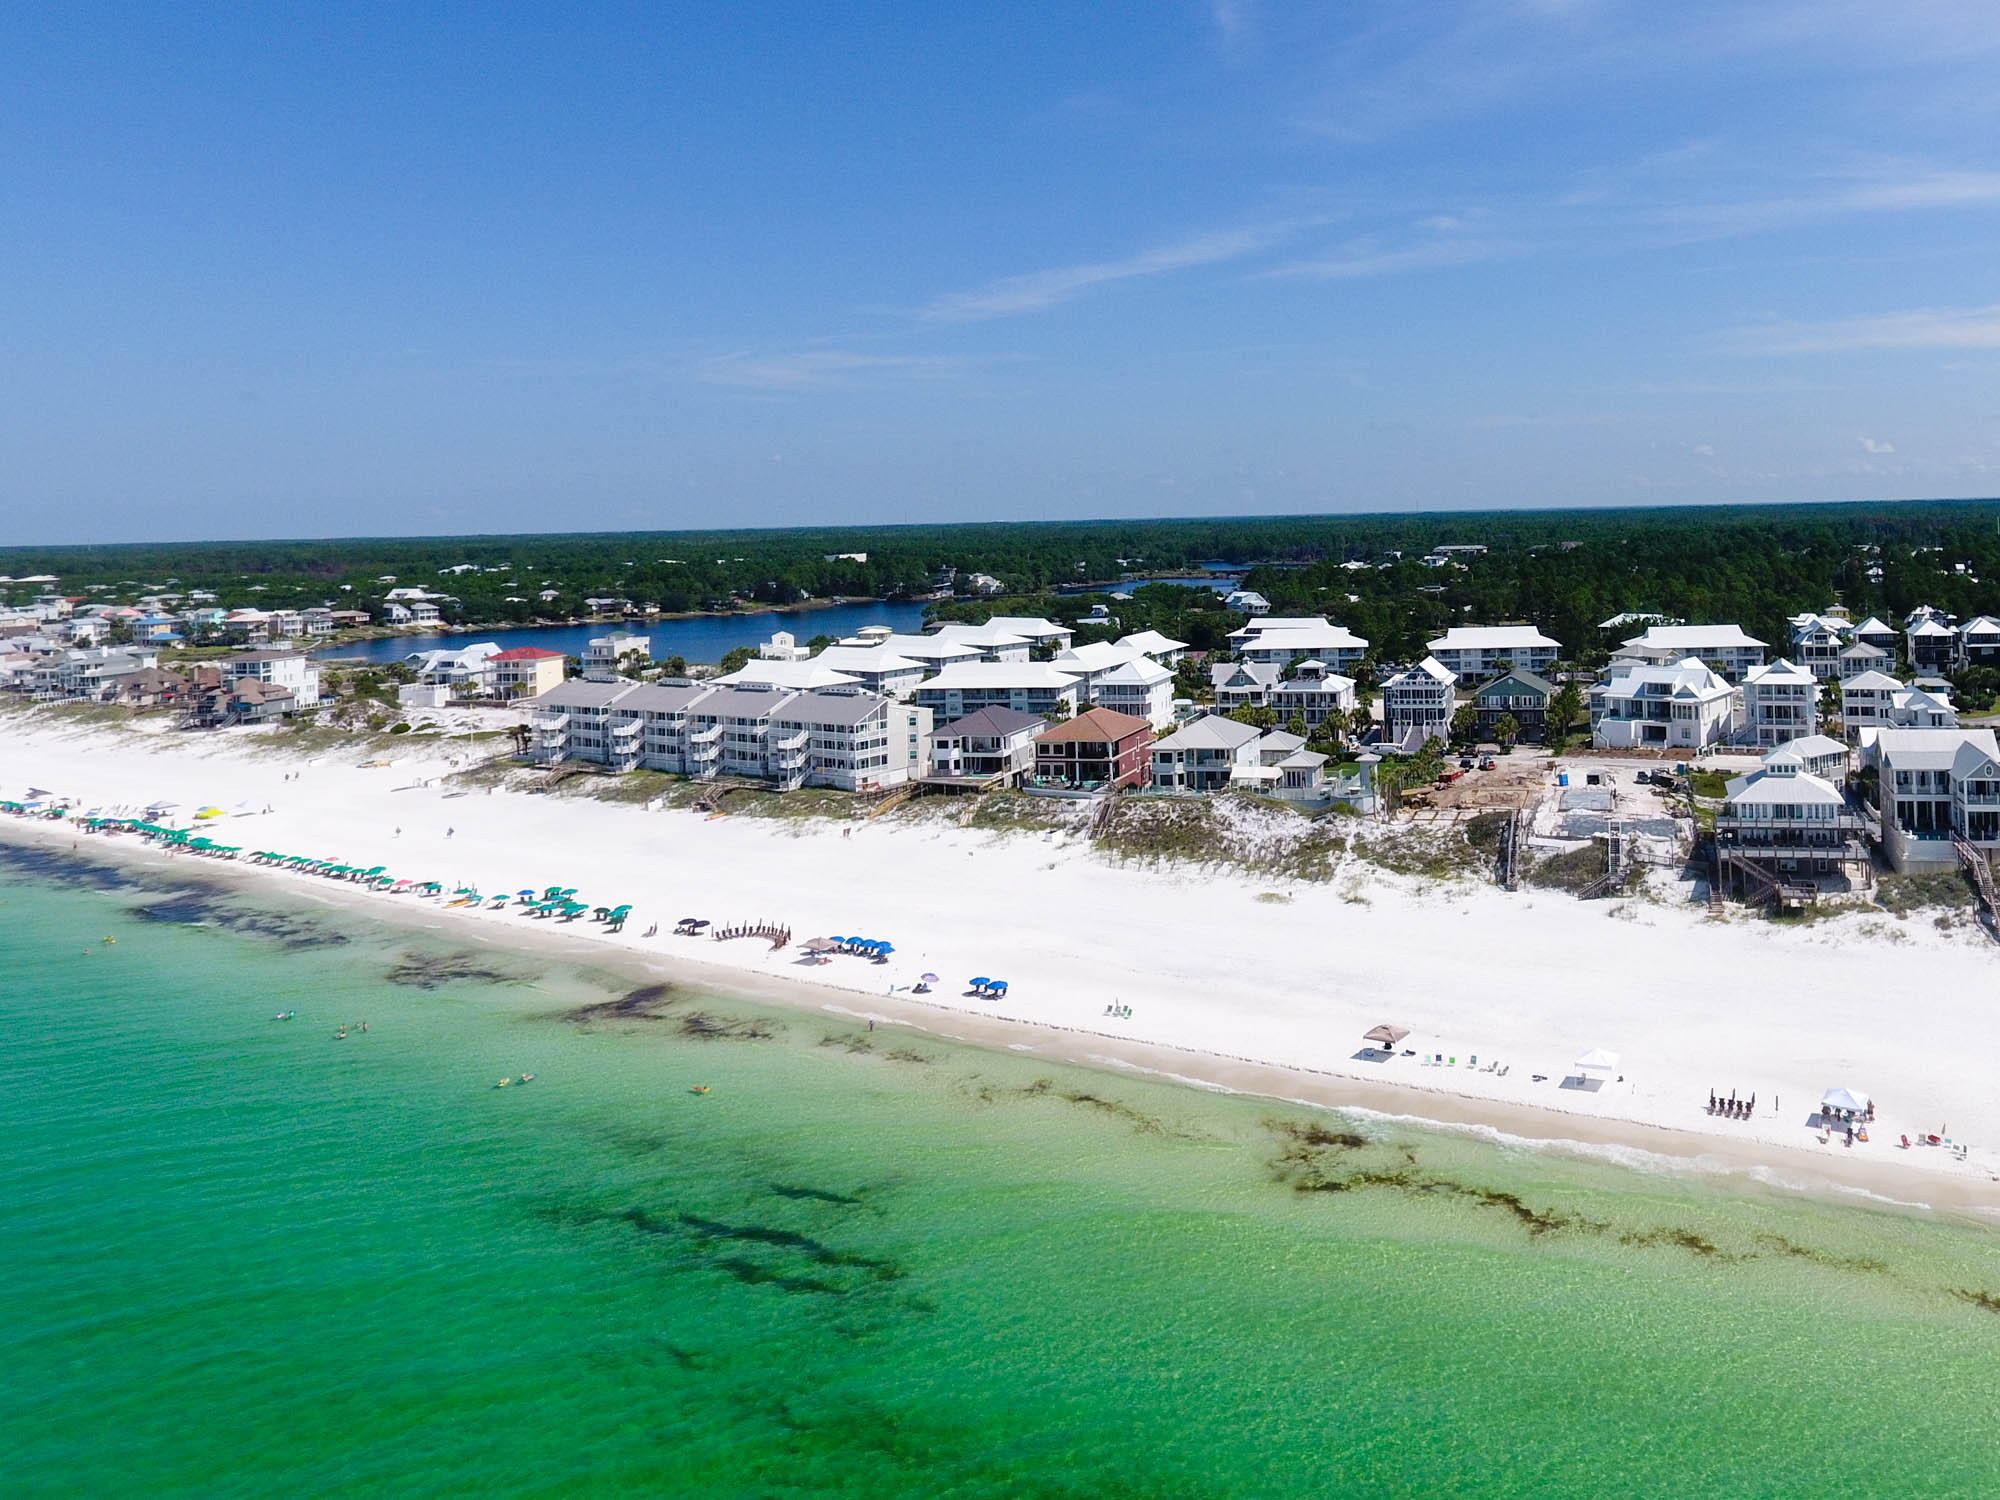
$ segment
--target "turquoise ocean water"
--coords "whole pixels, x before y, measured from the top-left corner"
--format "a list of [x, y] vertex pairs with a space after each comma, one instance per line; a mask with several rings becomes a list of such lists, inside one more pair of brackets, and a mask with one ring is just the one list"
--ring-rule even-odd
[[610, 977], [323, 913], [15, 855], [0, 863], [0, 1488], [14, 1496], [845, 1495], [1989, 1495], [2000, 1491], [1994, 1384], [2000, 1353], [2000, 1253], [1985, 1228], [1718, 1182], [1658, 1176], [968, 1049], [675, 991], [636, 994]]

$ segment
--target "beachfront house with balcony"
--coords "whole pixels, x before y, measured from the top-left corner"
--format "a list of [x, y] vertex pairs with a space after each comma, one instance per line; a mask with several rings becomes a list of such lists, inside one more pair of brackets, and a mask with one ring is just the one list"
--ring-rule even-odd
[[1698, 658], [1690, 657], [1669, 665], [1631, 664], [1615, 667], [1609, 681], [1592, 686], [1588, 696], [1594, 746], [1601, 748], [1697, 749], [1728, 740], [1734, 727], [1736, 692], [1720, 674]]
[[[1805, 757], [1787, 748], [1766, 756], [1759, 770], [1731, 780], [1715, 825], [1716, 873], [1724, 888], [1738, 897], [1802, 899], [1830, 889], [1843, 889], [1868, 879], [1871, 863], [1862, 818], [1836, 782], [1811, 771]], [[1843, 761], [1846, 748], [1828, 740]]]
[[[808, 785], [826, 786], [850, 792], [874, 792], [900, 786], [921, 776], [933, 722], [930, 710], [858, 688], [824, 688], [791, 694], [771, 711], [764, 777], [788, 789]], [[704, 700], [699, 709], [706, 713], [710, 700]]]
[[1954, 840], [1963, 840], [1973, 852], [1988, 857], [2000, 843], [2000, 752], [1991, 729], [1888, 729], [1877, 734], [1872, 753], [1878, 773], [1877, 795], [1884, 854], [1899, 873], [1949, 867], [1958, 861]]
[[1545, 672], [1561, 657], [1561, 644], [1530, 625], [1456, 626], [1426, 644], [1430, 655], [1455, 674], [1461, 683], [1477, 684], [1515, 667], [1536, 673]]
[[225, 679], [250, 679], [291, 690], [299, 706], [310, 707], [317, 705], [321, 694], [319, 665], [303, 652], [275, 650], [256, 650], [232, 655], [220, 663]]
[[1383, 746], [1409, 752], [1419, 750], [1427, 741], [1448, 739], [1456, 703], [1454, 674], [1433, 657], [1428, 657], [1414, 666], [1394, 674], [1382, 683]]
[[1154, 732], [1148, 720], [1102, 708], [1091, 708], [1064, 722], [1047, 728], [1036, 737], [1034, 786], [1041, 789], [1102, 792], [1146, 785], [1151, 773], [1150, 749]]
[[561, 652], [535, 647], [520, 647], [501, 651], [487, 659], [490, 692], [502, 700], [537, 698], [558, 686], [565, 680], [566, 662]]
[[1860, 743], [1866, 732], [1893, 726], [1892, 707], [1894, 696], [1905, 690], [1900, 680], [1882, 671], [1867, 671], [1843, 680], [1841, 684], [1841, 717], [1844, 736], [1851, 743]]
[[1265, 703], [1277, 714], [1280, 724], [1298, 717], [1310, 730], [1316, 728], [1332, 714], [1350, 714], [1359, 705], [1354, 679], [1336, 673], [1317, 660], [1300, 663], [1295, 675], [1280, 681], [1270, 689]]
[[931, 710], [935, 720], [952, 721], [987, 707], [1005, 707], [1053, 720], [1074, 715], [1080, 703], [1078, 678], [1045, 662], [990, 662], [974, 660], [955, 662], [919, 684], [912, 695], [917, 704]]
[[1781, 745], [1764, 758], [1767, 764], [1775, 757], [1787, 757], [1797, 760], [1808, 773], [1838, 786], [1845, 783], [1853, 750], [1844, 742], [1824, 734], [1812, 733]]
[[1473, 696], [1479, 739], [1489, 741], [1499, 740], [1501, 720], [1511, 717], [1516, 727], [1515, 739], [1528, 743], [1540, 743], [1545, 738], [1548, 709], [1556, 690], [1548, 680], [1525, 668], [1517, 667], [1478, 687]]
[[1226, 594], [1223, 601], [1225, 609], [1242, 613], [1253, 618], [1268, 615], [1272, 606], [1267, 598], [1260, 593], [1238, 588]]
[[1843, 648], [1839, 657], [1838, 680], [1843, 681], [1869, 671], [1890, 672], [1894, 663], [1893, 651], [1857, 640]]
[[462, 647], [414, 652], [404, 659], [421, 684], [444, 686], [452, 697], [484, 697], [492, 692], [492, 671], [490, 663], [502, 650], [497, 644], [489, 641], [472, 643]]
[[1258, 744], [1262, 733], [1255, 727], [1216, 713], [1195, 719], [1152, 744], [1152, 785], [1160, 791], [1209, 794], [1227, 788], [1239, 770], [1259, 766]]
[[770, 661], [805, 661], [811, 654], [809, 649], [798, 644], [794, 633], [786, 631], [776, 631], [769, 640], [760, 644], [757, 649], [758, 659]]
[[1743, 713], [1739, 733], [1744, 742], [1769, 749], [1816, 730], [1819, 679], [1805, 667], [1781, 660], [1751, 669], [1742, 680]]
[[1002, 707], [988, 707], [932, 730], [927, 776], [930, 780], [950, 784], [1017, 788], [1032, 774], [1035, 762], [1035, 737], [1047, 724], [1042, 717]]
[[1655, 666], [1671, 666], [1689, 658], [1700, 660], [1728, 683], [1740, 682], [1749, 672], [1764, 663], [1766, 642], [1747, 635], [1739, 625], [1663, 625], [1653, 625], [1640, 635], [1626, 639], [1617, 652], [1613, 667], [1628, 663]]

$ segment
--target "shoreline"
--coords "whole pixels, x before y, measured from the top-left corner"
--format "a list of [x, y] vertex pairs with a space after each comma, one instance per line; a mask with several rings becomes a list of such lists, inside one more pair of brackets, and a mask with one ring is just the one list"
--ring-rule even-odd
[[[125, 838], [99, 836], [88, 846], [67, 824], [0, 820], [0, 840], [215, 885], [250, 897], [269, 891], [351, 912], [389, 929], [551, 955], [642, 983], [667, 980], [718, 996], [786, 1011], [902, 1027], [940, 1040], [1112, 1074], [1132, 1074], [1178, 1085], [1384, 1119], [1421, 1129], [1469, 1134], [1510, 1147], [1703, 1180], [1737, 1190], [1769, 1189], [1894, 1210], [1948, 1214], [1984, 1223], [2000, 1212], [2000, 1184], [1987, 1171], [1926, 1170], [1910, 1159], [1875, 1159], [1615, 1116], [1481, 1097], [1411, 1079], [1365, 1078], [1333, 1070], [1216, 1051], [894, 993], [875, 994], [806, 977], [745, 968], [665, 947], [657, 950], [596, 937], [597, 929], [554, 928], [501, 911], [444, 907], [424, 898], [394, 898], [348, 884], [279, 870], [177, 856]], [[1417, 1059], [1398, 1057], [1393, 1065], [1416, 1067]]]

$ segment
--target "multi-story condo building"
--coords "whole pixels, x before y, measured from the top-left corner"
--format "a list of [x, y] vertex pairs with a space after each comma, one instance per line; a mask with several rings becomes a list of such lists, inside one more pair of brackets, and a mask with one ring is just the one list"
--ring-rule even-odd
[[650, 662], [650, 636], [615, 631], [605, 636], [589, 640], [580, 658], [583, 676], [598, 681], [604, 681], [620, 675], [622, 662], [629, 656], [635, 656], [643, 662]]
[[1929, 606], [1921, 606], [1911, 614], [1905, 632], [1905, 658], [1914, 672], [1946, 672], [1953, 666], [1958, 651], [1959, 638], [1948, 617]]
[[1700, 660], [1731, 684], [1740, 681], [1751, 670], [1764, 663], [1765, 643], [1746, 634], [1738, 624], [1714, 625], [1652, 625], [1642, 635], [1624, 640], [1617, 656], [1626, 661], [1657, 666], [1673, 665], [1691, 657]]
[[928, 711], [847, 686], [798, 691], [757, 686], [658, 685], [579, 680], [564, 683], [535, 703], [533, 757], [545, 765], [583, 759], [621, 771], [643, 767], [701, 778], [730, 775], [776, 782], [785, 789], [814, 784], [868, 792], [901, 784], [920, 772], [931, 720]]
[[1958, 630], [1958, 659], [1966, 664], [1988, 666], [2000, 662], [2000, 620], [1982, 615], [1965, 623]]
[[1187, 655], [1188, 647], [1186, 643], [1175, 640], [1155, 630], [1148, 629], [1121, 637], [1115, 644], [1119, 647], [1145, 656], [1167, 667], [1174, 667]]
[[1546, 671], [1560, 658], [1561, 644], [1530, 625], [1454, 627], [1426, 644], [1431, 655], [1455, 674], [1461, 683], [1479, 683], [1515, 667], [1538, 673]]
[[235, 654], [221, 663], [225, 678], [231, 680], [250, 679], [291, 690], [299, 706], [309, 708], [317, 704], [320, 698], [320, 675], [317, 663], [300, 651], [259, 650]]
[[565, 679], [565, 659], [562, 653], [542, 648], [522, 647], [498, 652], [487, 660], [491, 691], [502, 700], [537, 698], [559, 686]]
[[2000, 846], [2000, 750], [1990, 729], [1889, 729], [1882, 730], [1875, 740], [1874, 757], [1878, 772], [1878, 803], [1885, 855], [1898, 872], [1946, 866], [1956, 863], [1954, 840], [1963, 840], [1981, 854]]
[[1883, 652], [1892, 659], [1900, 643], [1898, 632], [1877, 617], [1871, 616], [1853, 627], [1849, 634], [1853, 643], [1872, 647]]
[[982, 625], [948, 623], [941, 626], [933, 633], [933, 639], [972, 648], [977, 654], [977, 659], [989, 662], [1027, 662], [1033, 653], [1033, 643], [1028, 637], [1014, 633], [990, 621]]
[[1744, 742], [1770, 749], [1816, 730], [1819, 681], [1813, 672], [1783, 659], [1750, 670], [1742, 682], [1743, 718], [1739, 731]]
[[1390, 677], [1382, 685], [1383, 743], [1408, 750], [1417, 750], [1429, 740], [1448, 739], [1455, 706], [1455, 675], [1433, 657], [1426, 657], [1423, 661]]
[[1171, 727], [1175, 720], [1173, 701], [1174, 674], [1171, 670], [1148, 658], [1136, 655], [1122, 664], [1094, 675], [1085, 696], [1089, 702], [1112, 711], [1144, 719], [1157, 731]]
[[908, 701], [919, 683], [933, 670], [930, 666], [884, 647], [835, 645], [825, 648], [812, 661], [887, 697]]
[[1593, 686], [1588, 695], [1594, 745], [1600, 748], [1698, 748], [1727, 740], [1734, 724], [1735, 692], [1719, 673], [1698, 659], [1690, 657], [1669, 665], [1628, 665], [1615, 668], [1609, 681]]
[[1070, 649], [1075, 633], [1071, 627], [1039, 617], [993, 616], [985, 623], [1010, 635], [1027, 639], [1039, 650], [1045, 652], [1058, 652]]

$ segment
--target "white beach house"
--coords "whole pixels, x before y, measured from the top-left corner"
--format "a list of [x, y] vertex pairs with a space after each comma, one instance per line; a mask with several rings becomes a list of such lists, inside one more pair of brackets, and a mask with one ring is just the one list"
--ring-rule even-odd
[[1461, 683], [1476, 684], [1516, 666], [1537, 673], [1544, 672], [1560, 658], [1561, 644], [1530, 625], [1456, 626], [1426, 644], [1431, 656], [1453, 672]]
[[1729, 738], [1734, 722], [1735, 691], [1718, 673], [1699, 659], [1691, 657], [1667, 665], [1630, 665], [1615, 669], [1609, 681], [1591, 687], [1589, 698], [1593, 743], [1600, 748], [1701, 748]]
[[1455, 675], [1433, 657], [1427, 657], [1418, 664], [1391, 676], [1382, 684], [1383, 744], [1408, 751], [1419, 749], [1429, 740], [1448, 739], [1455, 706]]
[[1965, 839], [1975, 850], [1989, 852], [2000, 845], [2000, 750], [1990, 729], [1888, 729], [1878, 732], [1872, 752], [1878, 772], [1878, 804], [1885, 855], [1898, 872], [1946, 867], [1958, 862], [1953, 838]]
[[1033, 653], [1033, 642], [1027, 637], [1013, 632], [993, 621], [982, 624], [946, 623], [932, 633], [932, 639], [971, 648], [977, 652], [978, 659], [990, 662], [1027, 662]]
[[1083, 696], [1086, 700], [1111, 711], [1145, 719], [1157, 731], [1171, 727], [1175, 721], [1173, 702], [1174, 674], [1170, 669], [1144, 656], [1134, 655], [1131, 659], [1093, 676]]
[[1819, 679], [1804, 667], [1782, 659], [1751, 669], [1742, 680], [1743, 717], [1739, 732], [1744, 742], [1769, 749], [1816, 730]]
[[1821, 682], [1839, 677], [1842, 652], [1848, 644], [1851, 627], [1846, 622], [1820, 614], [1808, 613], [1792, 619], [1791, 659]]
[[1155, 630], [1148, 629], [1121, 637], [1115, 644], [1119, 647], [1145, 656], [1170, 669], [1187, 656], [1188, 648], [1186, 643], [1175, 640]]
[[626, 657], [636, 657], [642, 666], [651, 661], [650, 636], [623, 632], [613, 632], [605, 636], [589, 640], [580, 658], [583, 676], [598, 681], [606, 681], [618, 676]]
[[1074, 632], [1071, 627], [1039, 617], [993, 616], [985, 623], [1007, 634], [1028, 640], [1034, 647], [1046, 651], [1066, 651], [1073, 642]]
[[1210, 681], [1217, 709], [1225, 714], [1244, 707], [1266, 707], [1270, 693], [1283, 679], [1283, 666], [1261, 663], [1222, 662], [1210, 664]]

